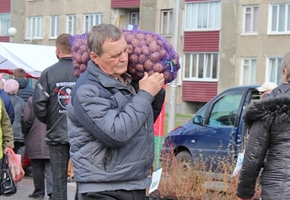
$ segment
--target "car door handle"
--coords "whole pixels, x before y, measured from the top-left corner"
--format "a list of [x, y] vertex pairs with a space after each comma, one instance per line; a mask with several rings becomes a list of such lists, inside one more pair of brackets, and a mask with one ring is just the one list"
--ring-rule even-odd
[[195, 140], [191, 140], [191, 143], [195, 143], [196, 141]]

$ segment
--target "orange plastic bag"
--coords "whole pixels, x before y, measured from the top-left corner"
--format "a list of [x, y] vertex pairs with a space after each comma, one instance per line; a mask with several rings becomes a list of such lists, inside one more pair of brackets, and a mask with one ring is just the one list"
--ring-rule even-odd
[[11, 171], [13, 177], [13, 181], [16, 182], [17, 182], [21, 181], [24, 176], [25, 173], [22, 167], [21, 159], [21, 155], [17, 154], [16, 155], [12, 149], [9, 149], [8, 154], [8, 165]]

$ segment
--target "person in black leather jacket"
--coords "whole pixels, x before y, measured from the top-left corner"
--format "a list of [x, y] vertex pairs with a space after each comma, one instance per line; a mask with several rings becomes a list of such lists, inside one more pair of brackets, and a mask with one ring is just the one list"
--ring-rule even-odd
[[290, 67], [290, 52], [284, 56], [282, 63], [282, 78], [283, 84], [280, 85], [273, 90], [270, 95], [258, 102], [255, 102], [252, 106], [248, 107], [244, 119], [245, 123], [249, 129], [249, 138], [245, 150], [244, 160], [240, 174], [237, 190], [237, 195], [240, 200], [251, 200], [255, 192], [256, 181], [260, 173], [261, 167], [263, 170], [260, 178], [260, 182], [262, 190], [261, 194], [263, 200], [274, 200], [272, 199], [286, 200], [290, 199], [290, 173], [289, 175], [290, 158], [288, 150], [290, 149]]
[[67, 126], [67, 106], [70, 100], [72, 90], [75, 84], [76, 78], [74, 75], [74, 70], [71, 55], [71, 46], [69, 40], [69, 34], [60, 34], [56, 40], [56, 54], [60, 61], [43, 71], [40, 78], [36, 83], [33, 98], [33, 107], [35, 115], [38, 119], [40, 121], [46, 124], [46, 131], [47, 131], [45, 139], [47, 144], [49, 145], [51, 168], [53, 180], [52, 199], [56, 200], [67, 200], [67, 169], [69, 157], [69, 148]]

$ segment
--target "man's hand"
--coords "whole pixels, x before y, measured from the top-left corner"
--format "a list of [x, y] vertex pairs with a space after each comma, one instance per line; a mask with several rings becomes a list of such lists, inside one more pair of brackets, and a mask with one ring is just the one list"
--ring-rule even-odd
[[139, 82], [139, 89], [149, 92], [152, 96], [155, 96], [160, 90], [164, 84], [164, 77], [163, 73], [158, 73], [156, 72], [149, 76], [147, 72], [144, 72], [144, 76]]

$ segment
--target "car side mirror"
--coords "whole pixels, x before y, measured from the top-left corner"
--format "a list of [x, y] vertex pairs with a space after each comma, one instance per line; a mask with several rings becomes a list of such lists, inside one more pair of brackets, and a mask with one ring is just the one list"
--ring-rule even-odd
[[193, 121], [194, 124], [202, 125], [203, 120], [202, 117], [203, 116], [197, 115], [199, 116], [194, 116]]

